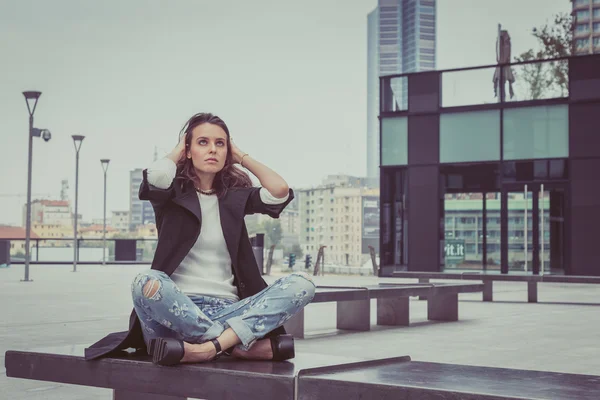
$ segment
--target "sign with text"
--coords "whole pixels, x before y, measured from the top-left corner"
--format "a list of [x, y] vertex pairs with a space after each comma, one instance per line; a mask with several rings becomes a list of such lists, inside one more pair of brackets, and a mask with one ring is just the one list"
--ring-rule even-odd
[[465, 243], [463, 239], [446, 239], [445, 241], [444, 250], [445, 260], [447, 264], [458, 264], [463, 262], [465, 258]]

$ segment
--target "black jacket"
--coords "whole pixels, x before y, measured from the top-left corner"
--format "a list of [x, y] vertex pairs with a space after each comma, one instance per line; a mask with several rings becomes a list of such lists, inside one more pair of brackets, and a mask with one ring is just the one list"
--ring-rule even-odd
[[[201, 212], [196, 190], [191, 183], [183, 185], [174, 182], [168, 189], [160, 189], [148, 183], [145, 169], [139, 192], [139, 199], [150, 201], [154, 209], [158, 234], [158, 241], [151, 269], [160, 270], [169, 275], [178, 267], [195, 243], [200, 233], [201, 225]], [[255, 259], [244, 221], [244, 215], [258, 213], [266, 214], [276, 219], [294, 197], [294, 191], [290, 189], [288, 200], [284, 204], [268, 205], [261, 201], [258, 187], [229, 189], [219, 201], [219, 207], [222, 230], [232, 262], [232, 271], [240, 299], [252, 296], [268, 286], [262, 277]], [[110, 334], [85, 350], [85, 359], [90, 360], [114, 354], [128, 348], [144, 350], [145, 346], [139, 321], [135, 312], [131, 312], [129, 323], [129, 330]], [[282, 326], [266, 336], [286, 333]]]

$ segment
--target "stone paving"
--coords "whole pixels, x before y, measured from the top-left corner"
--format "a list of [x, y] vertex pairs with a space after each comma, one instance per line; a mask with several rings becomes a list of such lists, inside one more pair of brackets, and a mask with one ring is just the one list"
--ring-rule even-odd
[[[539, 284], [539, 304], [526, 304], [526, 283], [500, 282], [494, 284], [494, 303], [482, 303], [480, 294], [462, 294], [459, 307], [460, 321], [445, 323], [427, 321], [425, 301], [411, 300], [411, 327], [376, 327], [373, 309], [372, 331], [368, 332], [338, 332], [335, 328], [335, 304], [310, 304], [306, 310], [306, 339], [296, 341], [298, 352], [356, 356], [370, 358], [410, 355], [412, 360], [600, 375], [600, 285]], [[0, 378], [0, 399], [111, 399], [111, 390], [6, 378], [3, 356], [7, 350], [28, 350], [57, 346], [88, 345], [108, 333], [126, 329], [128, 316], [131, 309], [129, 285], [132, 278], [148, 266], [80, 266], [75, 274], [70, 266], [31, 266], [30, 275], [34, 282], [23, 282], [23, 265], [15, 265], [0, 269], [0, 358], [2, 362]], [[412, 282], [416, 280], [379, 279], [374, 277], [344, 276], [315, 277], [318, 284], [339, 285], [375, 284], [379, 281]], [[270, 283], [277, 275], [264, 278]]]

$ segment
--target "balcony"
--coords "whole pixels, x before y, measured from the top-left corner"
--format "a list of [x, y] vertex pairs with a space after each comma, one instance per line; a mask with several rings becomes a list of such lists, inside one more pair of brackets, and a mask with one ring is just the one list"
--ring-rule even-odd
[[[380, 77], [380, 113], [381, 117], [396, 116], [408, 113], [418, 113], [435, 112], [477, 106], [483, 109], [495, 109], [505, 103], [532, 102], [542, 100], [564, 100], [569, 98], [570, 83], [569, 79], [571, 58], [567, 57], [545, 60], [537, 60], [433, 71], [389, 75]], [[522, 77], [538, 70], [548, 74], [558, 74], [559, 78], [550, 85], [541, 89]], [[495, 85], [493, 81], [495, 74], [498, 82], [514, 80], [511, 91], [508, 82], [504, 85]]]

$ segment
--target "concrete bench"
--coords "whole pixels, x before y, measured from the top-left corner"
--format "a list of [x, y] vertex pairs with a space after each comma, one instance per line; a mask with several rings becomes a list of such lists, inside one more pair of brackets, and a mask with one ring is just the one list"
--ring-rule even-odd
[[[356, 287], [318, 286], [312, 303], [337, 302], [337, 318], [336, 325], [337, 329], [361, 331], [369, 331], [371, 324], [371, 312], [370, 299], [377, 299], [377, 324], [392, 326], [409, 326], [409, 298], [413, 296], [428, 299], [428, 319], [442, 321], [458, 321], [458, 293], [482, 292], [483, 284], [465, 283], [455, 284], [384, 284]], [[302, 310], [285, 324], [286, 331], [298, 338], [305, 338], [304, 324], [305, 310]]]
[[[230, 399], [257, 400], [274, 399], [291, 400], [296, 398], [297, 377], [300, 372], [315, 369], [327, 369], [350, 363], [356, 366], [364, 362], [359, 358], [320, 355], [311, 353], [297, 354], [296, 358], [283, 362], [255, 361], [243, 361], [228, 357], [223, 357], [216, 361], [202, 364], [189, 364], [170, 367], [162, 367], [153, 364], [147, 355], [132, 354], [114, 358], [105, 358], [94, 361], [85, 361], [83, 357], [83, 346], [70, 346], [30, 351], [7, 351], [5, 361], [6, 373], [9, 377], [113, 389], [113, 400], [182, 400], [193, 398], [210, 400]], [[410, 357], [401, 357], [396, 360], [406, 359]]]
[[298, 380], [298, 400], [329, 400], [334, 399], [357, 400], [361, 399], [428, 400], [456, 399], [469, 400], [498, 400], [502, 399], [527, 400], [554, 399], [559, 400], [591, 400], [600, 399], [600, 376], [571, 374], [462, 365], [412, 361], [408, 359], [400, 360], [377, 360], [359, 365], [348, 365], [300, 372]]
[[429, 400], [449, 399], [482, 400], [516, 399], [523, 400], [544, 399], [595, 400], [600, 398], [600, 376], [571, 374], [412, 361], [409, 356], [372, 360], [308, 353], [299, 353], [295, 359], [283, 362], [255, 361], [242, 361], [226, 357], [210, 363], [163, 367], [152, 364], [148, 356], [133, 354], [90, 362], [83, 359], [83, 346], [70, 346], [34, 351], [7, 351], [5, 359], [7, 377], [113, 389], [113, 400], [182, 400], [193, 398], [209, 400], [223, 399], [263, 400], [267, 399], [296, 400], [366, 399]]
[[471, 272], [429, 272], [407, 271], [394, 271], [392, 276], [398, 278], [414, 278], [418, 279], [419, 283], [428, 283], [431, 279], [448, 280], [469, 280], [482, 281], [484, 286], [483, 291], [483, 301], [493, 301], [493, 281], [502, 281], [526, 282], [528, 289], [528, 302], [533, 303], [538, 302], [538, 294], [537, 285], [542, 282], [557, 283], [600, 284], [600, 276], [581, 276], [559, 275], [538, 275], [516, 274], [483, 273]]

